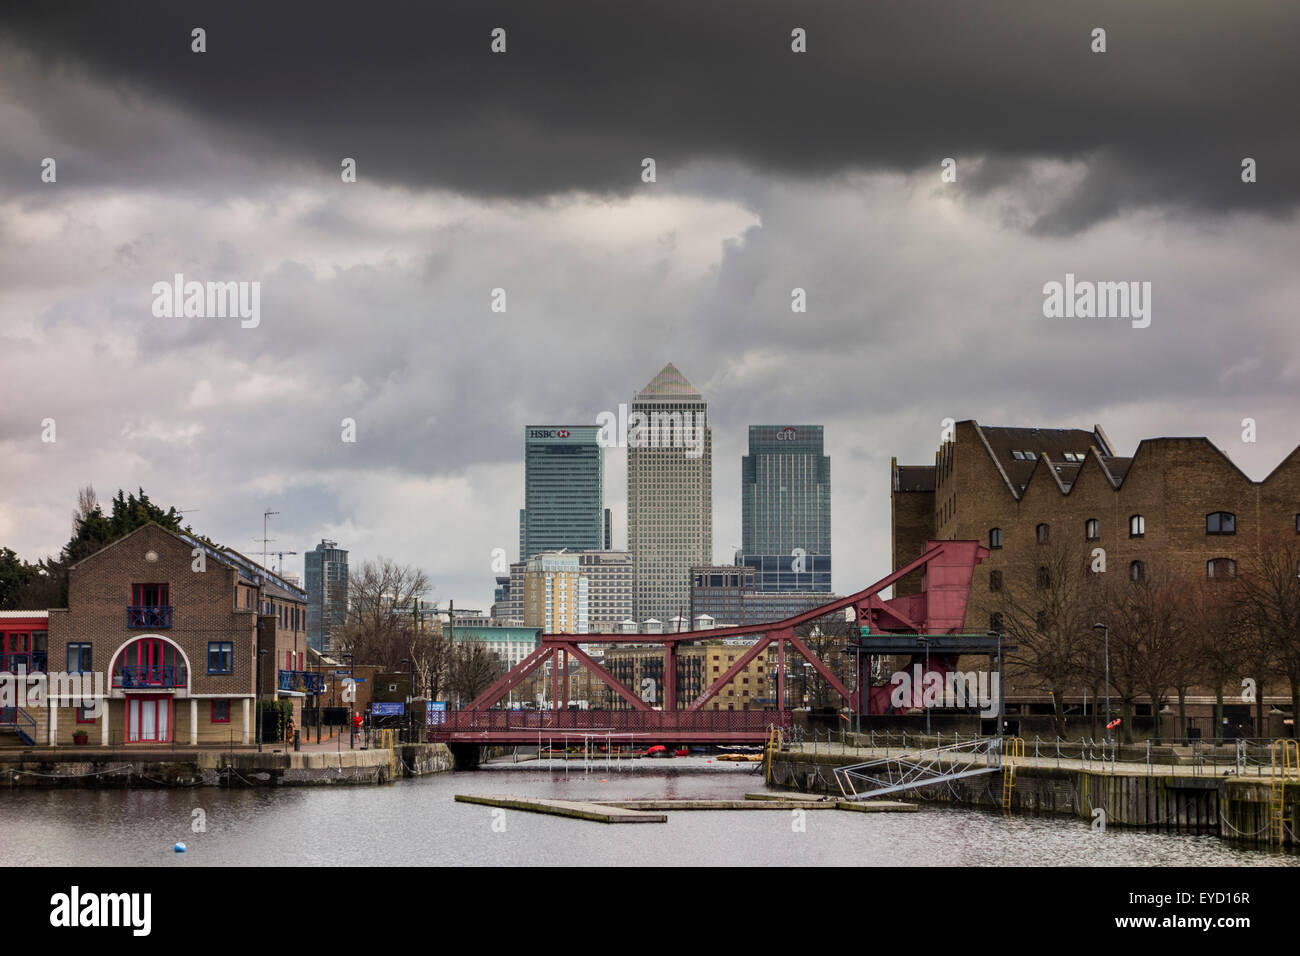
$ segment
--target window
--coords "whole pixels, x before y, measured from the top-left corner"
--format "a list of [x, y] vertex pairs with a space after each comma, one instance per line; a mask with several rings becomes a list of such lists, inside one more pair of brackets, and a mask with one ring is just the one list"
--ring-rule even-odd
[[1039, 633], [1046, 633], [1048, 626], [1048, 616], [1046, 610], [1039, 610], [1036, 615], [1036, 628]]
[[1018, 450], [1012, 450], [1011, 454], [1014, 460], [1024, 460], [1024, 456], [1022, 452]]
[[1002, 571], [998, 570], [990, 571], [989, 584], [989, 590], [995, 592], [1002, 590]]
[[1086, 540], [1098, 540], [1100, 536], [1099, 533], [1099, 521], [1096, 519], [1088, 519], [1085, 523], [1085, 534]]
[[1045, 523], [1039, 523], [1036, 528], [1037, 542], [1040, 544], [1045, 544], [1049, 542], [1050, 536], [1050, 526]]
[[230, 723], [230, 701], [226, 700], [213, 700], [211, 703], [211, 723]]
[[1131, 581], [1138, 582], [1145, 580], [1145, 563], [1139, 560], [1134, 560], [1129, 567], [1129, 576]]
[[233, 674], [233, 642], [208, 642], [208, 674]]
[[1145, 524], [1144, 517], [1139, 514], [1137, 515], [1132, 515], [1129, 520], [1129, 531], [1130, 537], [1142, 537], [1145, 533]]
[[1206, 533], [1228, 535], [1235, 534], [1235, 514], [1227, 512], [1215, 512], [1206, 516]]
[[1212, 559], [1207, 562], [1207, 577], [1212, 578], [1230, 578], [1236, 576], [1237, 568], [1237, 562], [1231, 558], [1223, 557]]
[[168, 584], [161, 584], [133, 584], [132, 589], [132, 605], [139, 607], [156, 607], [165, 606], [169, 603], [168, 598]]
[[1040, 566], [1037, 571], [1037, 577], [1036, 582], [1038, 588], [1043, 589], [1049, 588], [1051, 584], [1050, 573], [1046, 566]]
[[1000, 549], [1003, 545], [1003, 540], [1002, 529], [998, 528], [992, 528], [989, 532], [989, 547], [992, 549]]
[[92, 671], [92, 645], [88, 643], [69, 643], [67, 647], [67, 665], [66, 669], [68, 673], [87, 673]]
[[94, 724], [97, 718], [95, 713], [96, 709], [94, 704], [78, 706], [76, 710], [76, 723], [81, 724]]
[[989, 622], [989, 627], [990, 631], [1002, 632], [1003, 628], [1003, 618], [1002, 614], [998, 612], [995, 612], [990, 615]]

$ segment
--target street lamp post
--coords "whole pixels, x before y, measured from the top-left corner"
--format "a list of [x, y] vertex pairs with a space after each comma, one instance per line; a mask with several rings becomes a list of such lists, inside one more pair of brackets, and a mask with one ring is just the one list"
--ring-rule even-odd
[[350, 749], [355, 749], [355, 727], [353, 717], [353, 709], [355, 690], [354, 655], [350, 654], [345, 654], [340, 656], [348, 662], [348, 671], [349, 679], [353, 680], [352, 689], [352, 695], [349, 695], [354, 699], [349, 699], [349, 721], [348, 719]]
[[988, 636], [995, 638], [997, 642], [997, 653], [998, 701], [997, 734], [1000, 738], [1004, 734], [1005, 716], [1005, 702], [1006, 690], [1003, 671], [1004, 669], [1001, 632], [996, 630], [988, 631]]
[[414, 724], [412, 710], [414, 697], [413, 674], [413, 663], [411, 659], [402, 659], [401, 663], [408, 665], [408, 690], [406, 708], [407, 742], [413, 742], [414, 730]]
[[267, 653], [266, 649], [258, 649], [258, 665], [256, 678], [257, 708], [255, 725], [257, 741], [257, 751], [262, 753], [262, 694], [264, 658]]
[[1094, 630], [1101, 630], [1104, 634], [1105, 656], [1105, 682], [1106, 704], [1106, 734], [1107, 742], [1111, 743], [1111, 717], [1110, 684], [1109, 639], [1109, 629], [1107, 624], [1098, 623], [1094, 625]]

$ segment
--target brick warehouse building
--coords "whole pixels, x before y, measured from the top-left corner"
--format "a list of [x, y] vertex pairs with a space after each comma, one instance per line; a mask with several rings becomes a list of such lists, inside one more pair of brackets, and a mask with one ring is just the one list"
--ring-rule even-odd
[[[893, 567], [897, 569], [923, 551], [927, 539], [976, 540], [990, 548], [990, 557], [976, 569], [963, 632], [984, 633], [1000, 623], [990, 619], [988, 593], [1017, 581], [1026, 587], [1040, 573], [1048, 543], [1077, 548], [1081, 556], [1104, 548], [1108, 573], [1139, 578], [1158, 566], [1186, 586], [1234, 575], [1238, 566], [1271, 542], [1295, 544], [1300, 537], [1300, 447], [1295, 450], [1262, 481], [1253, 481], [1206, 437], [1143, 439], [1132, 457], [1118, 457], [1103, 430], [986, 427], [970, 419], [955, 424], [952, 439], [943, 443], [930, 466], [892, 465], [891, 514]], [[1050, 711], [1050, 698], [1012, 675], [1006, 688], [1009, 714]], [[921, 580], [914, 576], [896, 585], [897, 595], [917, 593]], [[1188, 713], [1210, 713], [1202, 695]], [[1024, 709], [1009, 704], [1018, 698]]]
[[262, 700], [291, 700], [295, 726], [302, 727], [302, 704], [320, 680], [307, 670], [306, 592], [237, 553], [149, 524], [141, 527], [70, 568], [68, 608], [48, 612], [48, 659], [50, 670], [103, 672], [108, 699], [96, 718], [64, 699], [29, 711], [37, 723], [37, 739], [48, 745], [73, 744], [76, 732], [85, 731], [90, 745], [254, 744], [258, 645], [262, 646]]

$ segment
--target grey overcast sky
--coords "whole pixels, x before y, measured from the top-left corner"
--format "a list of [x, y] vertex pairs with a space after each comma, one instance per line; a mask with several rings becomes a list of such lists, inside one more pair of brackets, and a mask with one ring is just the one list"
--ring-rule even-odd
[[[1125, 455], [1145, 436], [1206, 434], [1257, 480], [1297, 445], [1300, 151], [1300, 5], [1292, 1], [938, 2], [472, 2], [7, 4], [0, 21], [0, 541], [33, 561], [64, 543], [78, 486], [135, 489], [187, 510], [195, 527], [227, 545], [254, 552], [264, 509], [276, 510], [273, 547], [302, 552], [329, 536], [361, 559], [383, 555], [426, 568], [440, 602], [488, 606], [493, 547], [516, 557], [524, 424], [595, 422], [673, 361], [708, 399], [714, 436], [714, 557], [725, 562], [740, 540], [739, 465], [749, 424], [823, 423], [832, 463], [836, 590], [861, 588], [889, 570], [888, 461], [930, 462], [945, 416], [1006, 425], [1103, 426]], [[1043, 285], [1065, 277], [1152, 283], [1152, 323], [1043, 317]], [[261, 320], [154, 318], [152, 285], [179, 272], [189, 279], [261, 282]], [[611, 452], [606, 477], [617, 547], [626, 543], [624, 459]], [[807, 313], [791, 313], [791, 288], [807, 289]], [[357, 420], [357, 442], [339, 441], [342, 418]], [[358, 182], [341, 182], [342, 158], [356, 158]], [[489, 311], [495, 287], [507, 290], [507, 313]], [[192, 28], [205, 28], [207, 53], [191, 52]], [[656, 159], [657, 182], [641, 182], [642, 158]], [[807, 53], [791, 52], [794, 28], [807, 30]], [[1258, 442], [1240, 440], [1245, 417], [1258, 422]], [[1243, 158], [1257, 161], [1258, 182], [1242, 182]], [[493, 28], [506, 30], [506, 53], [490, 51]], [[956, 159], [957, 182], [940, 181], [944, 158]], [[41, 181], [44, 158], [57, 160], [57, 182]], [[41, 441], [45, 418], [56, 420], [57, 441]], [[1105, 29], [1106, 52], [1092, 52], [1094, 28]]]

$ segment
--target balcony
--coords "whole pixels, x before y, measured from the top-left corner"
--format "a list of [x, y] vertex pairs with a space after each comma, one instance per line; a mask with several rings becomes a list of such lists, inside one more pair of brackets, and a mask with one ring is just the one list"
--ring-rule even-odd
[[172, 605], [141, 605], [127, 607], [127, 629], [163, 629], [172, 627]]
[[184, 688], [187, 684], [185, 667], [181, 665], [160, 665], [122, 665], [120, 673], [114, 673], [113, 687], [117, 688], [130, 689], [159, 688]]
[[313, 672], [281, 669], [278, 673], [277, 687], [279, 691], [294, 691], [309, 694], [320, 694], [324, 692], [325, 686], [324, 675]]
[[28, 673], [47, 673], [47, 653], [43, 651], [34, 651], [23, 653], [18, 652], [7, 654], [0, 652], [0, 672], [18, 673], [20, 669], [24, 670]]

